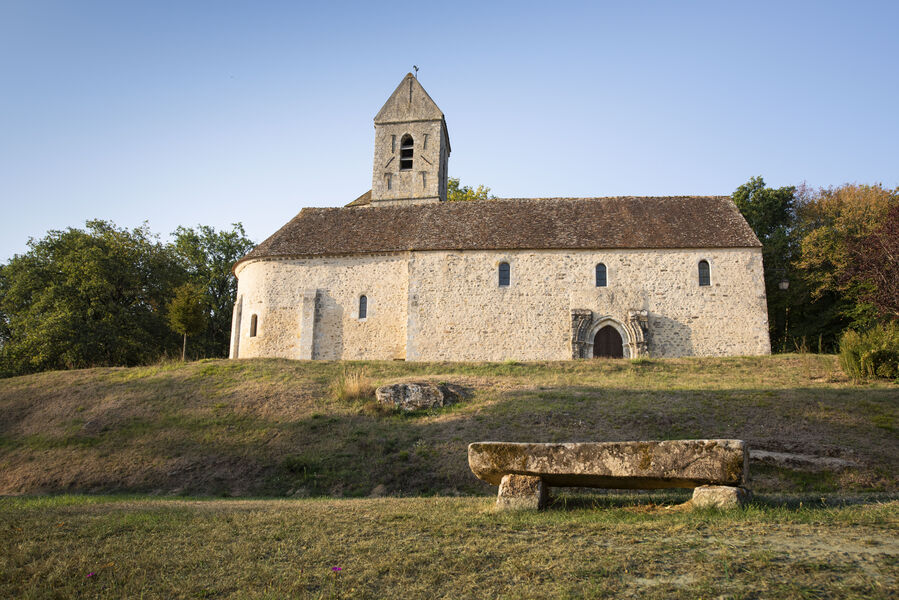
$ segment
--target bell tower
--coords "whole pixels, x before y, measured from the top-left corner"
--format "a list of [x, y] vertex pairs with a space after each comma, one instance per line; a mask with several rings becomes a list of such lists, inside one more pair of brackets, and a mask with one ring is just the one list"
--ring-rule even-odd
[[445, 201], [447, 188], [447, 164], [451, 149], [444, 115], [414, 76], [410, 72], [403, 79], [374, 119], [375, 142], [371, 202], [372, 206], [433, 203]]

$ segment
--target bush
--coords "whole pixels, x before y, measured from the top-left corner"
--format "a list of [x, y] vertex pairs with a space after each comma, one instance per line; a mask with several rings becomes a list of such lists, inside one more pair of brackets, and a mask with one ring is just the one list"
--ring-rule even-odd
[[861, 334], [852, 330], [846, 331], [840, 339], [840, 363], [846, 374], [856, 380], [868, 379], [878, 377], [899, 380], [899, 324], [892, 322], [879, 325]]

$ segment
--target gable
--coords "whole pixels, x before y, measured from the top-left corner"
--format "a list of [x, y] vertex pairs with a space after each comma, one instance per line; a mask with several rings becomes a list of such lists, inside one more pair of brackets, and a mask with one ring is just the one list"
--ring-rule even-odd
[[409, 73], [403, 79], [374, 118], [374, 123], [378, 124], [430, 120], [443, 120], [444, 116], [442, 112], [413, 75]]

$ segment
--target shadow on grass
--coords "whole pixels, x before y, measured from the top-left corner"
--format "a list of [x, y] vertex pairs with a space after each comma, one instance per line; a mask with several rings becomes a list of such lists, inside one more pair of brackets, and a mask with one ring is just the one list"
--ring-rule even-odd
[[[565, 488], [557, 492], [557, 488], [551, 488], [548, 510], [561, 511], [574, 511], [630, 508], [635, 509], [670, 509], [689, 501], [692, 495], [692, 490], [683, 489], [673, 490], [585, 490], [581, 488]], [[846, 494], [755, 494], [747, 507], [798, 511], [869, 505], [874, 505], [899, 500], [899, 493], [893, 492], [886, 493]]]

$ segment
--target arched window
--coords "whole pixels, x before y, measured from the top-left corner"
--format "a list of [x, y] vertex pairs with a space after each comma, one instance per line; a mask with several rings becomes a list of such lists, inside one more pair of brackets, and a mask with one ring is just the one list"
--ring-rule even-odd
[[708, 261], [704, 260], [701, 260], [698, 265], [699, 286], [710, 286], [710, 269]]
[[359, 299], [359, 319], [363, 319], [367, 318], [367, 296], [363, 295]]
[[510, 266], [508, 262], [503, 262], [499, 264], [499, 268], [498, 272], [499, 276], [499, 286], [510, 286]]
[[596, 265], [595, 273], [596, 281], [596, 287], [607, 287], [607, 271], [606, 267], [602, 262]]
[[411, 135], [406, 134], [401, 138], [400, 151], [400, 171], [412, 170], [413, 166], [413, 139]]
[[257, 333], [257, 328], [258, 318], [256, 314], [251, 315], [250, 328], [250, 337], [256, 337]]

